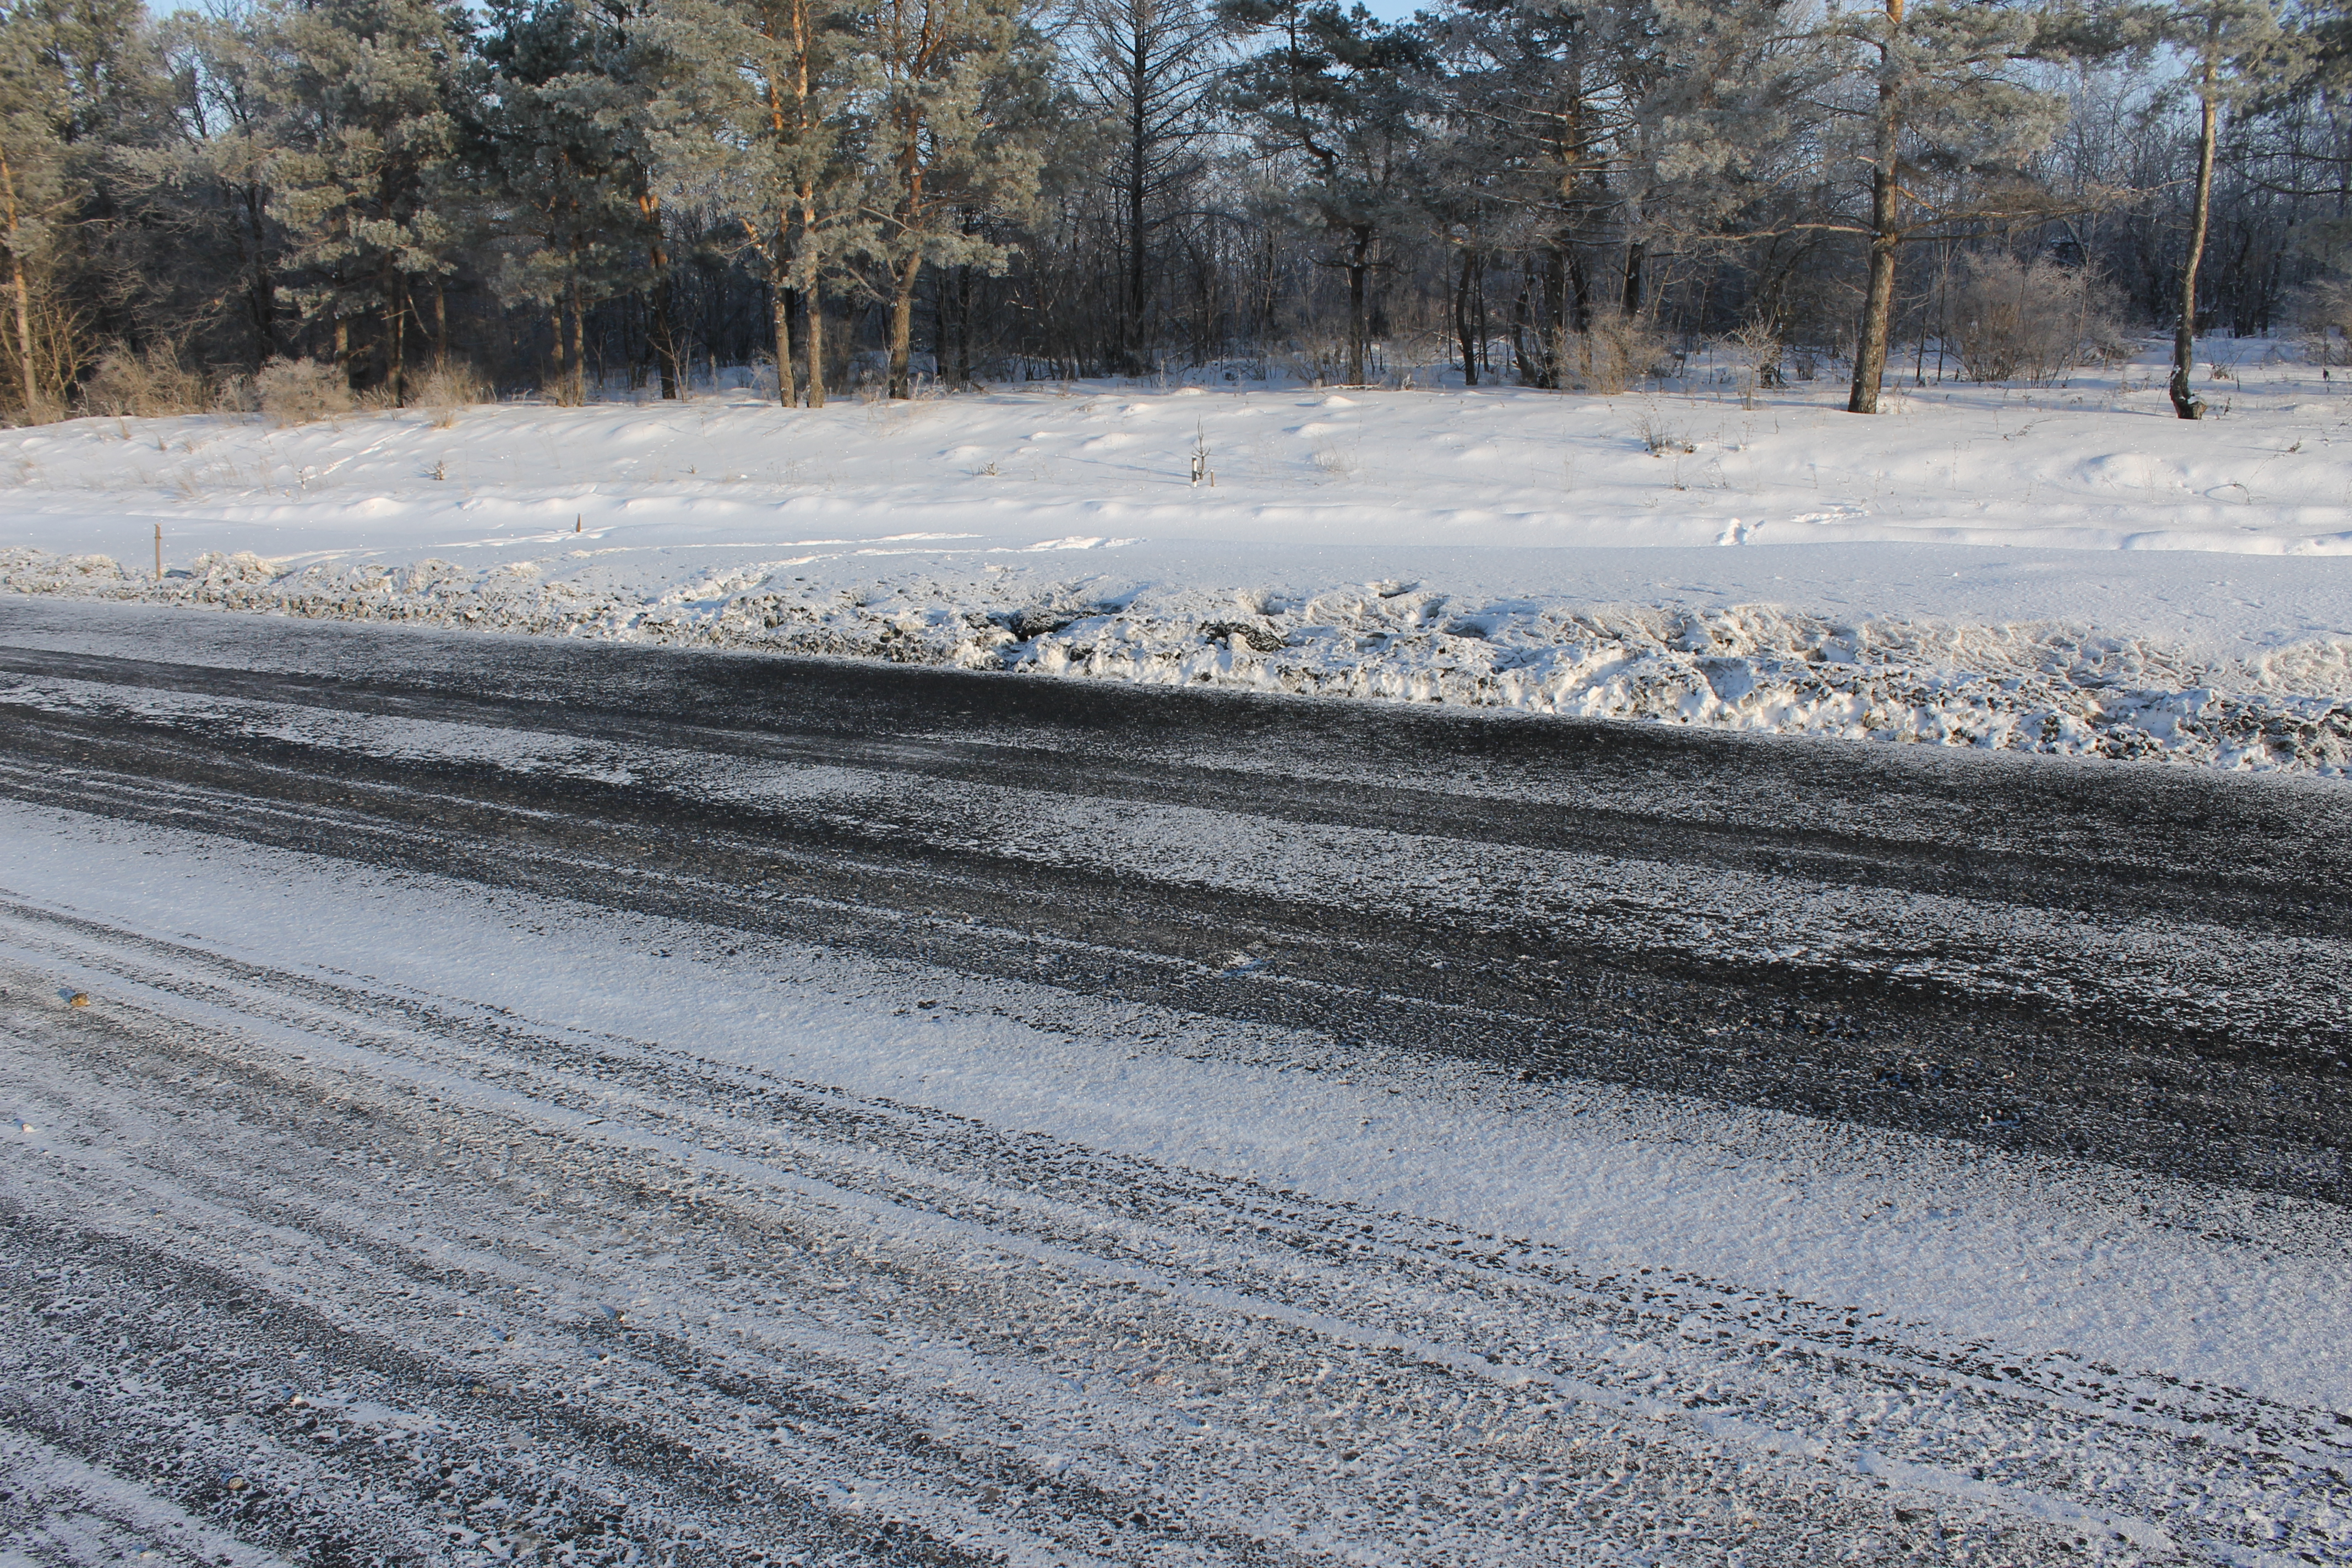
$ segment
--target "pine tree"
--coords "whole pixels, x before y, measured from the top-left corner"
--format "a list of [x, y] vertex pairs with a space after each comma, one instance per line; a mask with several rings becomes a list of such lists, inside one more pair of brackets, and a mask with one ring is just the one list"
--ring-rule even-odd
[[356, 331], [373, 319], [373, 378], [405, 401], [409, 342], [418, 327], [415, 286], [438, 280], [453, 268], [463, 235], [448, 206], [462, 173], [456, 164], [470, 22], [462, 5], [436, 0], [317, 0], [277, 15], [278, 46], [287, 61], [288, 147], [269, 164], [276, 190], [271, 212], [290, 236], [287, 267], [298, 279], [284, 291], [308, 321], [325, 321], [331, 332], [334, 357], [354, 386], [368, 378]]
[[[1442, 67], [1442, 96], [1455, 129], [1442, 159], [1445, 176], [1464, 193], [1476, 193], [1469, 209], [1440, 194], [1436, 205], [1443, 219], [1525, 253], [1529, 284], [1514, 306], [1513, 331], [1522, 378], [1545, 388], [1562, 385], [1570, 336], [1588, 331], [1596, 310], [1639, 309], [1640, 250], [1626, 224], [1625, 167], [1631, 131], [1622, 13], [1609, 5], [1468, 0], [1433, 25], [1434, 63]], [[1602, 256], [1614, 246], [1625, 257], [1626, 268], [1613, 289], [1601, 275]], [[1467, 256], [1457, 289], [1465, 290], [1474, 277]]]
[[1672, 246], [1722, 250], [1727, 237], [1773, 230], [1790, 208], [1813, 195], [1826, 130], [1820, 102], [1843, 65], [1843, 40], [1826, 40], [1796, 26], [1786, 0], [1631, 0], [1612, 30], [1627, 103], [1621, 171], [1629, 234], [1654, 236]]
[[551, 386], [559, 401], [578, 405], [586, 399], [587, 313], [591, 307], [646, 280], [639, 153], [649, 161], [650, 152], [629, 143], [653, 112], [635, 79], [616, 79], [606, 68], [611, 54], [601, 20], [568, 0], [496, 0], [480, 47], [483, 76], [467, 133], [468, 156], [499, 202], [502, 253], [494, 279], [503, 299], [549, 311], [551, 330]]
[[14, 405], [27, 419], [41, 419], [62, 402], [62, 387], [51, 356], [46, 354], [39, 305], [47, 302], [47, 268], [54, 254], [57, 227], [74, 198], [67, 169], [68, 95], [64, 79], [45, 58], [46, 26], [31, 7], [11, 7], [0, 20], [0, 242], [7, 252]]
[[677, 112], [678, 93], [688, 77], [689, 65], [676, 53], [668, 30], [659, 24], [653, 0], [575, 0], [591, 74], [608, 89], [600, 96], [598, 113], [614, 174], [634, 213], [642, 287], [649, 321], [647, 338], [657, 365], [662, 396], [668, 400], [680, 395], [682, 348], [673, 314], [674, 271], [656, 169], [664, 148], [676, 142], [667, 131]]
[[226, 276], [215, 297], [236, 300], [233, 314], [242, 318], [245, 367], [255, 374], [281, 349], [278, 286], [286, 236], [272, 214], [274, 163], [289, 134], [282, 87], [291, 75], [274, 47], [274, 32], [261, 13], [248, 8], [208, 14], [177, 13], [163, 20], [160, 41], [172, 85], [179, 134], [137, 163], [160, 198], [176, 199], [185, 210], [169, 226], [184, 271], [191, 255], [210, 258]]
[[161, 81], [136, 0], [23, 0], [0, 7], [0, 246], [5, 255], [11, 398], [28, 418], [47, 417], [59, 410], [103, 338], [124, 326], [123, 308], [142, 282], [108, 240], [127, 225], [113, 178], [118, 148], [155, 140], [163, 124]]
[[673, 269], [667, 233], [660, 166], [675, 149], [670, 125], [693, 71], [676, 52], [677, 26], [639, 0], [494, 0], [479, 50], [486, 72], [469, 142], [473, 160], [507, 205], [509, 234], [530, 243], [509, 247], [498, 277], [505, 297], [551, 310], [554, 319], [554, 379], [561, 397], [585, 398], [586, 311], [604, 299], [635, 291], [646, 303], [648, 345], [665, 398], [680, 394], [681, 344], [672, 316]]
[[1423, 65], [1424, 47], [1411, 30], [1383, 26], [1360, 5], [1346, 12], [1330, 0], [1219, 0], [1218, 16], [1239, 36], [1263, 47], [1228, 73], [1231, 104], [1251, 119], [1254, 133], [1266, 153], [1300, 160], [1307, 176], [1301, 195], [1337, 248], [1329, 259], [1346, 277], [1349, 302], [1346, 375], [1350, 384], [1363, 384], [1370, 336], [1370, 278], [1382, 262], [1381, 243], [1406, 219], [1422, 129], [1413, 75]]
[[1010, 247], [985, 235], [981, 219], [988, 213], [1017, 217], [1035, 208], [1051, 51], [1025, 18], [1021, 0], [875, 0], [868, 38], [872, 125], [867, 151], [875, 233], [866, 251], [881, 270], [870, 290], [887, 303], [888, 395], [911, 396], [911, 325], [917, 287], [925, 264], [1002, 268], [1010, 258]]
[[2069, 13], [2029, 0], [1986, 4], [1969, 0], [1883, 0], [1875, 9], [1831, 15], [1822, 36], [1853, 50], [1862, 93], [1846, 109], [1846, 124], [1861, 133], [1850, 155], [1868, 171], [1868, 216], [1833, 225], [1865, 238], [1868, 268], [1855, 335], [1849, 412], [1875, 414], [1887, 356], [1898, 249], [1925, 232], [2051, 216], [2062, 206], [2032, 185], [2025, 164], [2064, 122], [2065, 98], [2031, 79], [2028, 67], [2068, 56], [2084, 36]]
[[692, 68], [676, 94], [680, 110], [662, 145], [669, 170], [699, 180], [736, 226], [768, 282], [781, 402], [790, 407], [799, 400], [791, 317], [794, 297], [803, 301], [806, 396], [812, 408], [825, 404], [824, 299], [844, 255], [869, 239], [856, 156], [862, 129], [855, 111], [855, 44], [867, 19], [849, 0], [685, 0], [667, 10], [672, 52]]

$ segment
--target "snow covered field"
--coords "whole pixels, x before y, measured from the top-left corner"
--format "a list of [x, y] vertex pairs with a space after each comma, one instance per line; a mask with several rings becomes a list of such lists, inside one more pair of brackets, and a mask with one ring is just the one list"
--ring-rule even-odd
[[[2249, 349], [2202, 424], [2175, 421], [2149, 363], [2040, 390], [1950, 384], [1899, 391], [1886, 416], [1847, 416], [1828, 382], [1743, 396], [1708, 376], [1612, 398], [1510, 389], [1328, 392], [1235, 383], [1148, 389], [1087, 384], [786, 412], [741, 391], [679, 403], [401, 412], [279, 430], [246, 416], [79, 421], [0, 435], [0, 584], [17, 589], [710, 647], [828, 653], [1162, 683], [1202, 682], [1736, 727], [2344, 773], [2352, 760], [2352, 401], [2322, 373]], [[171, 575], [152, 581], [157, 525]]]

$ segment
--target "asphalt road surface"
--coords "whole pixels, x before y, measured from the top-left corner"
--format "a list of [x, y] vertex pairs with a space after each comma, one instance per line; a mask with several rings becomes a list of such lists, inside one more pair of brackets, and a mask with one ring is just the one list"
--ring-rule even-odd
[[[492, 994], [428, 995], [0, 884], [0, 1039], [24, 1136], [0, 1154], [3, 1560], [1118, 1563], [2352, 1561], [2352, 1417], [2165, 1369], [2008, 1353], [1692, 1269], [1613, 1271], [1567, 1247], [805, 1082], [661, 1041], [595, 1032]], [[769, 658], [718, 656], [23, 601], [0, 602], [0, 794], [23, 828], [204, 852], [662, 922], [717, 966], [791, 952], [866, 974], [891, 1017], [966, 1012], [1151, 1053], [1380, 1081], [1428, 1063], [1528, 1114], [1590, 1089], [2065, 1173], [2134, 1204], [2219, 1193], [2209, 1241], [2326, 1261], [2341, 1245], [2352, 1120], [2352, 787], [2300, 780]]]

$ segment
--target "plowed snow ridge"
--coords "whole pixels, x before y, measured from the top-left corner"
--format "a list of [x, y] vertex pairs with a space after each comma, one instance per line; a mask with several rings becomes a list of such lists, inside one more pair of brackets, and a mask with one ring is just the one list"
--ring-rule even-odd
[[1213, 588], [1129, 591], [1095, 580], [1046, 586], [936, 576], [811, 594], [761, 572], [649, 593], [546, 574], [532, 563], [470, 570], [439, 559], [396, 567], [320, 563], [287, 571], [249, 553], [203, 556], [194, 570], [160, 584], [130, 576], [108, 557], [60, 557], [25, 549], [0, 552], [0, 585], [21, 592], [719, 649], [830, 655], [1164, 685], [1216, 684], [1297, 694], [1444, 702], [1577, 716], [2344, 775], [2352, 759], [2352, 639], [2305, 643], [2248, 658], [2221, 658], [2061, 625], [1965, 626], [1880, 617], [1842, 621], [1763, 604], [1716, 609], [1472, 601], [1394, 583], [1336, 588], [1304, 599]]

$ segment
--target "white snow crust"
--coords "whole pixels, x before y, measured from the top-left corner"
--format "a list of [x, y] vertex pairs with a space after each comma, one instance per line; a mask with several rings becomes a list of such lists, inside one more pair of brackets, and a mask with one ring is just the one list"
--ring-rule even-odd
[[[1079, 384], [811, 411], [773, 408], [747, 392], [677, 403], [399, 412], [280, 430], [247, 416], [83, 420], [0, 435], [0, 586], [30, 592], [722, 648], [839, 655], [1043, 674], [1489, 706], [1552, 713], [2341, 774], [2352, 768], [2352, 409], [2332, 380], [2266, 352], [2212, 389], [2217, 417], [2177, 422], [2148, 363], [2037, 390], [1951, 384], [1900, 391], [1884, 417], [1845, 416], [1826, 384], [1746, 398], [1700, 374], [1677, 392], [1609, 398], [1507, 389], [1405, 391]], [[1214, 485], [1189, 482], [1193, 451], [1205, 448]], [[167, 575], [153, 578], [155, 528], [162, 528]]]

